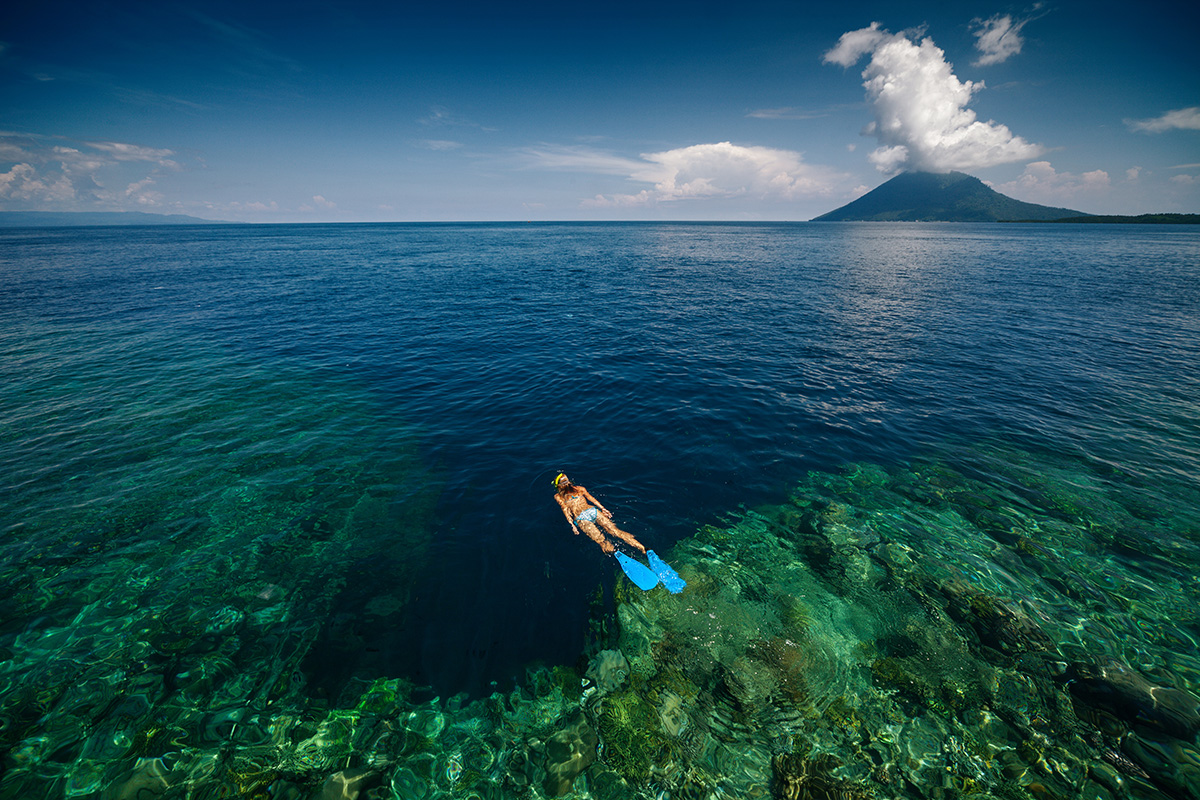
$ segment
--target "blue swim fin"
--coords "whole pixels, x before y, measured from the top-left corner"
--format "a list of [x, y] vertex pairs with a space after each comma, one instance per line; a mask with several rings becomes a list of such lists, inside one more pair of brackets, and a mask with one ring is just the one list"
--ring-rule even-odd
[[686, 586], [686, 581], [672, 568], [659, 558], [654, 551], [650, 550], [646, 554], [652, 569], [662, 581], [667, 590], [674, 594], [681, 593]]
[[643, 590], [649, 590], [655, 587], [659, 581], [659, 576], [642, 564], [630, 558], [623, 553], [617, 552], [615, 556], [622, 569], [633, 583]]

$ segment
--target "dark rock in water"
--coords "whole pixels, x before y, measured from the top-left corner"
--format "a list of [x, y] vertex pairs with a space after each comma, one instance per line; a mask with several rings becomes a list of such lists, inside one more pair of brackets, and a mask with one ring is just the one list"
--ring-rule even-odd
[[605, 800], [633, 800], [636, 791], [615, 771], [610, 769], [597, 767], [598, 768], [589, 773], [588, 780], [589, 789], [593, 797]]
[[939, 588], [949, 601], [947, 611], [957, 622], [967, 624], [974, 630], [981, 643], [988, 647], [1011, 655], [1026, 651], [1041, 651], [1053, 649], [1053, 642], [1037, 624], [1025, 614], [1009, 606], [1001, 600], [986, 594], [962, 582], [953, 581], [942, 584]]
[[1144, 725], [1183, 739], [1192, 739], [1200, 730], [1200, 698], [1184, 690], [1155, 685], [1124, 664], [1113, 662], [1101, 667], [1077, 663], [1068, 670], [1069, 686], [1074, 696], [1084, 703], [1106, 709], [1134, 724]]
[[1200, 772], [1196, 768], [1198, 754], [1194, 744], [1159, 735], [1157, 739], [1132, 733], [1123, 738], [1121, 742], [1122, 753], [1143, 770], [1142, 775], [1173, 797], [1200, 800]]
[[772, 795], [776, 800], [808, 800], [812, 798], [837, 798], [841, 800], [866, 800], [875, 796], [869, 789], [858, 783], [832, 777], [832, 771], [841, 765], [835, 757], [825, 754], [810, 760], [798, 753], [777, 755], [772, 761], [773, 780]]
[[137, 765], [123, 783], [109, 790], [108, 796], [120, 800], [151, 800], [166, 793], [173, 781], [178, 781], [178, 776], [173, 774], [169, 766], [160, 758], [138, 759]]

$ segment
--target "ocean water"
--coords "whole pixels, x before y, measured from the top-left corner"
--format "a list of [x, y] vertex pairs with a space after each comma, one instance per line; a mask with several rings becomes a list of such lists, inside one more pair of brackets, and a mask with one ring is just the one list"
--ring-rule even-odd
[[[50, 229], [0, 231], [0, 589], [0, 797], [1017, 797], [1200, 797], [1200, 582], [1200, 234], [1177, 226], [858, 224], [419, 224]], [[573, 535], [552, 498], [551, 479], [561, 469], [601, 499], [620, 524], [673, 563], [690, 583], [682, 595], [635, 590], [591, 541]]]

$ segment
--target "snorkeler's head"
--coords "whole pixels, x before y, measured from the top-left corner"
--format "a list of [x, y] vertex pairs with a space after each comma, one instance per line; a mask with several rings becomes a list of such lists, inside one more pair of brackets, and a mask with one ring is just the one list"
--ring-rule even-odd
[[565, 473], [559, 472], [554, 479], [554, 484], [555, 488], [558, 488], [565, 483], [565, 484], [569, 484], [570, 482]]

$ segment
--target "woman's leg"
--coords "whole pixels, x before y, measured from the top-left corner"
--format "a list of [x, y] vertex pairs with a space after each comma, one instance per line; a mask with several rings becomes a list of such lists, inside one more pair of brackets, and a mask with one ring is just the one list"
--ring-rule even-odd
[[605, 554], [611, 554], [615, 552], [615, 546], [610, 543], [604, 536], [594, 522], [583, 520], [577, 520], [576, 525], [582, 532], [599, 545]]
[[611, 520], [601, 514], [597, 521], [602, 528], [610, 534], [620, 539], [644, 554], [646, 549], [633, 535], [618, 528]]

